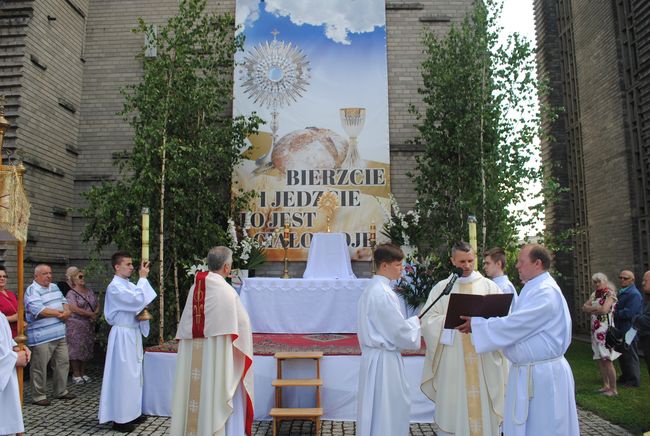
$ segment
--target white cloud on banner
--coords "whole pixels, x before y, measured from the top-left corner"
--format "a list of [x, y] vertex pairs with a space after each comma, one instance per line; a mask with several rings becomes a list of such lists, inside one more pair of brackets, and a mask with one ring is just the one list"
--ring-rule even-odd
[[243, 26], [239, 30], [239, 32], [244, 31], [243, 27], [246, 25], [250, 25], [256, 21], [259, 17], [259, 10], [258, 8], [259, 0], [237, 0], [236, 5], [236, 23]]
[[[313, 0], [265, 0], [265, 10], [269, 13], [287, 17], [295, 24], [299, 26], [305, 24], [325, 27], [325, 36], [335, 42], [348, 45], [350, 41], [348, 37], [349, 33], [362, 33], [371, 32], [377, 27], [385, 26], [384, 1], [379, 0]], [[256, 0], [237, 0], [237, 22], [249, 25], [256, 21], [259, 16]]]

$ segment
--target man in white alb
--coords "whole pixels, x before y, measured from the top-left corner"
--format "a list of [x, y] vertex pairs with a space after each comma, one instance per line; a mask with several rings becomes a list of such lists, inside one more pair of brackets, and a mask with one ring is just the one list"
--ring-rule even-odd
[[213, 247], [207, 255], [208, 272], [198, 272], [194, 286], [190, 289], [178, 328], [176, 337], [179, 341], [172, 408], [171, 435], [251, 436], [253, 417], [253, 348], [252, 331], [248, 315], [235, 290], [224, 280], [231, 273], [232, 251], [226, 247]]
[[523, 246], [520, 251], [517, 266], [521, 280], [526, 283], [517, 302], [508, 316], [491, 318], [463, 317], [467, 321], [457, 329], [465, 334], [471, 332], [477, 352], [486, 353], [501, 349], [512, 363], [507, 388], [504, 425], [503, 429], [506, 436], [543, 435], [578, 436], [579, 430], [574, 391], [574, 382], [571, 369], [564, 356], [571, 340], [571, 318], [565, 299], [558, 285], [548, 272], [551, 262], [551, 254], [545, 247], [535, 244]]
[[358, 338], [362, 352], [359, 379], [356, 436], [375, 436], [380, 435], [405, 436], [409, 435], [410, 394], [400, 350], [409, 349], [419, 349], [421, 344], [420, 323], [417, 315], [404, 320], [398, 296], [389, 286], [389, 282], [401, 278], [404, 254], [400, 248], [391, 244], [378, 244], [375, 249], [374, 257], [377, 273], [359, 299], [357, 310], [357, 320]]
[[[480, 436], [500, 435], [499, 426], [503, 418], [503, 407], [505, 392], [505, 380], [507, 372], [507, 363], [500, 350], [478, 356], [469, 336], [457, 334], [454, 329], [444, 329], [449, 299], [448, 295], [441, 298], [422, 319], [422, 331], [427, 347], [421, 386], [422, 392], [435, 403], [435, 414], [434, 421], [437, 426], [436, 435]], [[462, 269], [462, 276], [454, 283], [451, 293], [482, 295], [502, 293], [496, 284], [474, 270], [475, 255], [470, 245], [464, 241], [454, 245], [451, 252], [451, 262], [457, 268]], [[431, 291], [424, 307], [429, 307], [432, 301], [440, 295], [449, 282], [449, 278], [438, 283]]]
[[483, 268], [487, 277], [496, 283], [503, 292], [513, 294], [513, 298], [511, 307], [513, 307], [517, 299], [518, 295], [514, 286], [505, 273], [506, 263], [506, 255], [504, 250], [498, 246], [485, 252], [483, 260]]
[[113, 421], [113, 430], [121, 432], [132, 432], [136, 426], [146, 418], [141, 414], [142, 404], [142, 369], [143, 355], [142, 336], [149, 336], [149, 321], [139, 321], [136, 317], [157, 296], [147, 279], [149, 271], [149, 262], [142, 262], [139, 272], [139, 279], [136, 285], [128, 280], [134, 270], [132, 259], [128, 253], [121, 251], [113, 254], [112, 260], [115, 276], [107, 288], [105, 297], [104, 314], [107, 322], [112, 326], [109, 335], [99, 407], [99, 423]]
[[22, 414], [18, 384], [16, 373], [16, 367], [25, 367], [29, 361], [30, 357], [30, 351], [26, 346], [23, 351], [19, 351], [15, 342], [12, 338], [12, 333], [9, 324], [5, 315], [0, 312], [0, 435], [19, 433], [24, 432]]

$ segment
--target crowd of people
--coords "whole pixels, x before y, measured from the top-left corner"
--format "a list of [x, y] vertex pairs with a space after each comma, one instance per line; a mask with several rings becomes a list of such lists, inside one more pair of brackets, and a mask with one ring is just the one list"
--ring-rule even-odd
[[[4, 319], [0, 328], [5, 334], [0, 337], [0, 341], [5, 345], [0, 353], [0, 361], [11, 362], [20, 367], [29, 365], [29, 375], [33, 404], [40, 406], [49, 406], [51, 401], [46, 394], [47, 374], [48, 365], [52, 368], [53, 388], [53, 398], [61, 400], [70, 400], [77, 397], [67, 390], [70, 365], [73, 369], [73, 384], [90, 383], [90, 379], [85, 373], [85, 363], [94, 358], [95, 324], [100, 312], [97, 296], [85, 286], [83, 271], [75, 267], [68, 268], [65, 282], [58, 284], [52, 282], [52, 268], [47, 264], [38, 264], [34, 270], [34, 281], [26, 288], [24, 296], [24, 309], [26, 324], [27, 346], [21, 351], [14, 340], [17, 334], [18, 312], [18, 302], [14, 293], [6, 289], [8, 275], [5, 267], [0, 265], [0, 311]], [[0, 419], [0, 434], [22, 433], [23, 427], [21, 413], [13, 413]], [[13, 388], [2, 388], [14, 384], [7, 379], [3, 382], [0, 374], [0, 401], [4, 405], [7, 400], [14, 397]], [[61, 289], [66, 291], [65, 297]]]
[[[627, 387], [635, 388], [640, 386], [640, 366], [638, 348], [642, 349], [647, 368], [650, 375], [650, 298], [644, 307], [642, 294], [635, 285], [635, 277], [633, 272], [629, 270], [622, 270], [619, 275], [620, 288], [618, 288], [601, 272], [595, 273], [592, 277], [594, 291], [583, 305], [582, 310], [590, 315], [590, 325], [592, 349], [603, 379], [603, 386], [597, 391], [607, 396], [618, 396], [617, 385]], [[606, 342], [607, 332], [610, 327], [614, 327], [624, 334], [633, 329], [634, 334], [631, 340], [618, 350], [608, 347]], [[650, 296], [650, 270], [643, 275], [642, 288], [643, 293]], [[614, 364], [615, 359], [619, 362], [621, 376], [617, 378]]]
[[[393, 244], [378, 244], [373, 255], [377, 273], [359, 298], [357, 316], [358, 339], [362, 352], [359, 375], [357, 419], [357, 435], [409, 434], [410, 393], [400, 351], [419, 348], [424, 337], [426, 352], [420, 389], [434, 403], [436, 432], [441, 435], [527, 435], [536, 434], [579, 435], [572, 370], [563, 355], [571, 343], [571, 319], [565, 298], [549, 271], [552, 256], [545, 247], [533, 243], [520, 249], [516, 266], [523, 286], [519, 295], [505, 273], [506, 253], [497, 247], [484, 253], [483, 269], [487, 277], [474, 269], [476, 255], [470, 245], [462, 241], [452, 247], [450, 261], [458, 272], [434, 286], [420, 315], [406, 318], [391, 283], [402, 276], [404, 252]], [[250, 319], [235, 290], [227, 281], [232, 269], [232, 250], [215, 246], [207, 255], [208, 272], [199, 272], [189, 292], [176, 335], [179, 342], [170, 430], [172, 435], [195, 434], [250, 435], [253, 418], [253, 346]], [[42, 263], [34, 269], [34, 280], [25, 291], [24, 303], [28, 342], [22, 350], [15, 343], [18, 303], [14, 294], [6, 289], [7, 270], [0, 266], [0, 434], [24, 432], [14, 368], [29, 366], [33, 404], [44, 406], [51, 404], [51, 398], [65, 400], [76, 398], [66, 389], [70, 366], [73, 384], [89, 383], [84, 364], [92, 358], [96, 322], [102, 310], [96, 294], [85, 285], [84, 272], [74, 266], [67, 269], [65, 282], [53, 284], [51, 267]], [[119, 251], [112, 256], [114, 276], [106, 291], [103, 314], [110, 327], [98, 414], [100, 423], [112, 422], [115, 431], [129, 432], [146, 419], [142, 414], [142, 337], [149, 334], [149, 322], [137, 315], [157, 297], [148, 280], [149, 262], [140, 264], [136, 284], [129, 280], [135, 269], [131, 255]], [[621, 287], [617, 290], [603, 273], [593, 274], [594, 291], [581, 309], [591, 316], [592, 348], [604, 383], [598, 392], [608, 397], [617, 395], [617, 385], [640, 386], [638, 342], [650, 371], [650, 303], [644, 306], [632, 272], [624, 269], [619, 276]], [[490, 295], [508, 293], [513, 295], [508, 315], [489, 318], [462, 316], [462, 324], [454, 329], [444, 327], [450, 299], [450, 294]], [[610, 326], [639, 335], [620, 351], [609, 348], [604, 336]], [[47, 365], [53, 368], [52, 397], [46, 396]], [[650, 270], [643, 275], [643, 291], [650, 295]], [[613, 361], [620, 362], [621, 376], [617, 381]]]

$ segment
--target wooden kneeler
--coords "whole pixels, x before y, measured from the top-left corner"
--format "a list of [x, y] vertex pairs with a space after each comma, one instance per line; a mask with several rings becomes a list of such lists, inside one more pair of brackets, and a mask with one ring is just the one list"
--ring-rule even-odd
[[[320, 360], [323, 356], [323, 352], [279, 352], [274, 355], [276, 360], [277, 372], [277, 379], [273, 380], [272, 384], [275, 388], [275, 408], [271, 409], [270, 414], [273, 418], [273, 436], [277, 436], [282, 420], [291, 420], [296, 419], [313, 421], [316, 429], [316, 435], [320, 435], [320, 419], [323, 414], [323, 410], [321, 404], [320, 390], [323, 383], [320, 377]], [[315, 387], [316, 403], [316, 407], [312, 408], [286, 408], [282, 407], [282, 387]], [[282, 365], [285, 360], [293, 360], [296, 359], [309, 359], [314, 361], [316, 366], [316, 377], [312, 379], [284, 379], [282, 375]]]

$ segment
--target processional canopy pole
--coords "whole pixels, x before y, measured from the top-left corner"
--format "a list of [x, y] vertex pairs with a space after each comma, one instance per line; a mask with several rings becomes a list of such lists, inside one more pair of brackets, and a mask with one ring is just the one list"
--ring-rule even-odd
[[[30, 213], [30, 205], [23, 187], [24, 166], [20, 163], [16, 165], [3, 165], [0, 160], [0, 241], [17, 244], [17, 286], [18, 290], [17, 335], [14, 339], [20, 350], [24, 349], [27, 338], [25, 334], [24, 309], [24, 246], [27, 240], [27, 232]], [[2, 148], [5, 134], [10, 125], [4, 115], [4, 96], [0, 96], [0, 159], [4, 156]], [[17, 371], [21, 403], [23, 400], [23, 367], [18, 367]]]

